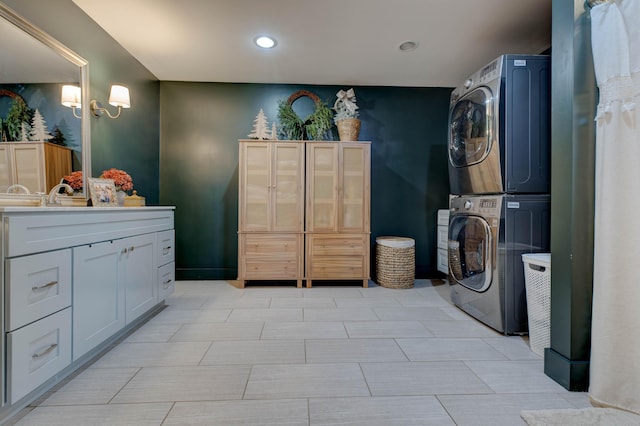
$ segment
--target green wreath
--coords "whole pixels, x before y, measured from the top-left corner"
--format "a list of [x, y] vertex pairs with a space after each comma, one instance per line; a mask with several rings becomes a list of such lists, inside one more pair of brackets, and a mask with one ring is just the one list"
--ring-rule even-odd
[[[332, 119], [333, 115], [331, 110], [317, 95], [305, 90], [301, 90], [291, 95], [286, 101], [279, 101], [278, 106], [278, 117], [281, 131], [288, 140], [319, 140], [328, 139], [329, 134], [333, 123]], [[294, 101], [303, 96], [309, 97], [315, 104], [315, 111], [303, 121], [295, 112], [292, 106]]]

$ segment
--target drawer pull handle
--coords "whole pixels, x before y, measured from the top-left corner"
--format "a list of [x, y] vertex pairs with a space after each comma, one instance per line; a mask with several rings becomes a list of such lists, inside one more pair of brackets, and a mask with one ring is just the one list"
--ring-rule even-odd
[[163, 283], [163, 288], [166, 289], [170, 286], [170, 284], [172, 281], [172, 279], [170, 279], [164, 282]]
[[48, 288], [58, 284], [58, 281], [52, 281], [43, 285], [38, 286], [34, 286], [32, 287], [32, 291], [36, 291]]
[[126, 248], [122, 249], [122, 253], [125, 254], [129, 252], [133, 252], [135, 247], [133, 246], [129, 248]]
[[33, 359], [37, 359], [43, 357], [51, 352], [56, 348], [57, 348], [58, 344], [54, 343], [49, 346], [49, 347], [38, 353], [33, 354], [32, 357]]
[[171, 246], [166, 246], [168, 247], [163, 248], [163, 255], [165, 255], [169, 253], [171, 249]]

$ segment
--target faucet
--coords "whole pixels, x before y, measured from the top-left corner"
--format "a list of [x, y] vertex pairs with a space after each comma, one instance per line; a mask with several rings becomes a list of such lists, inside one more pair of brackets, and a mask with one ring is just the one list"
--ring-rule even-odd
[[18, 184], [12, 184], [7, 188], [6, 193], [14, 193], [18, 194], [22, 193], [26, 194], [30, 194], [30, 190], [26, 187], [22, 185]]
[[48, 198], [48, 203], [51, 204], [58, 204], [59, 202], [58, 193], [61, 188], [64, 188], [66, 193], [69, 194], [73, 194], [73, 188], [69, 185], [65, 183], [59, 183], [53, 187], [49, 193]]

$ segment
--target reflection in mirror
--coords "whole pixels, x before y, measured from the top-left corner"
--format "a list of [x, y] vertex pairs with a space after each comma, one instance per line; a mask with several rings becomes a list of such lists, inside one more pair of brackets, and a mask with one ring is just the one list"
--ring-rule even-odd
[[[47, 193], [66, 176], [82, 177], [74, 187], [86, 198], [86, 177], [91, 175], [88, 108], [82, 106], [88, 106], [88, 62], [56, 40], [22, 18], [4, 4], [0, 2], [0, 193], [6, 192], [11, 185], [19, 184], [27, 188], [32, 193]], [[76, 98], [72, 109], [62, 104], [63, 86], [76, 86], [74, 94]]]

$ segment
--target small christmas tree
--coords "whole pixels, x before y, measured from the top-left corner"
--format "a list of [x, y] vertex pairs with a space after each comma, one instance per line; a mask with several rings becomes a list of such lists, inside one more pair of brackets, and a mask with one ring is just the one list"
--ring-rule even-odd
[[30, 139], [32, 141], [48, 141], [54, 137], [48, 132], [45, 120], [40, 113], [38, 109], [36, 109], [33, 118], [31, 126]]
[[21, 125], [21, 137], [20, 141], [23, 142], [27, 142], [30, 140], [28, 139], [29, 133], [29, 127], [28, 123], [23, 121]]
[[277, 129], [275, 121], [272, 125], [270, 135], [271, 140], [278, 140], [278, 134]]
[[266, 116], [261, 108], [254, 121], [254, 125], [253, 130], [248, 136], [249, 138], [262, 139], [269, 139], [270, 135], [269, 134], [268, 122]]

